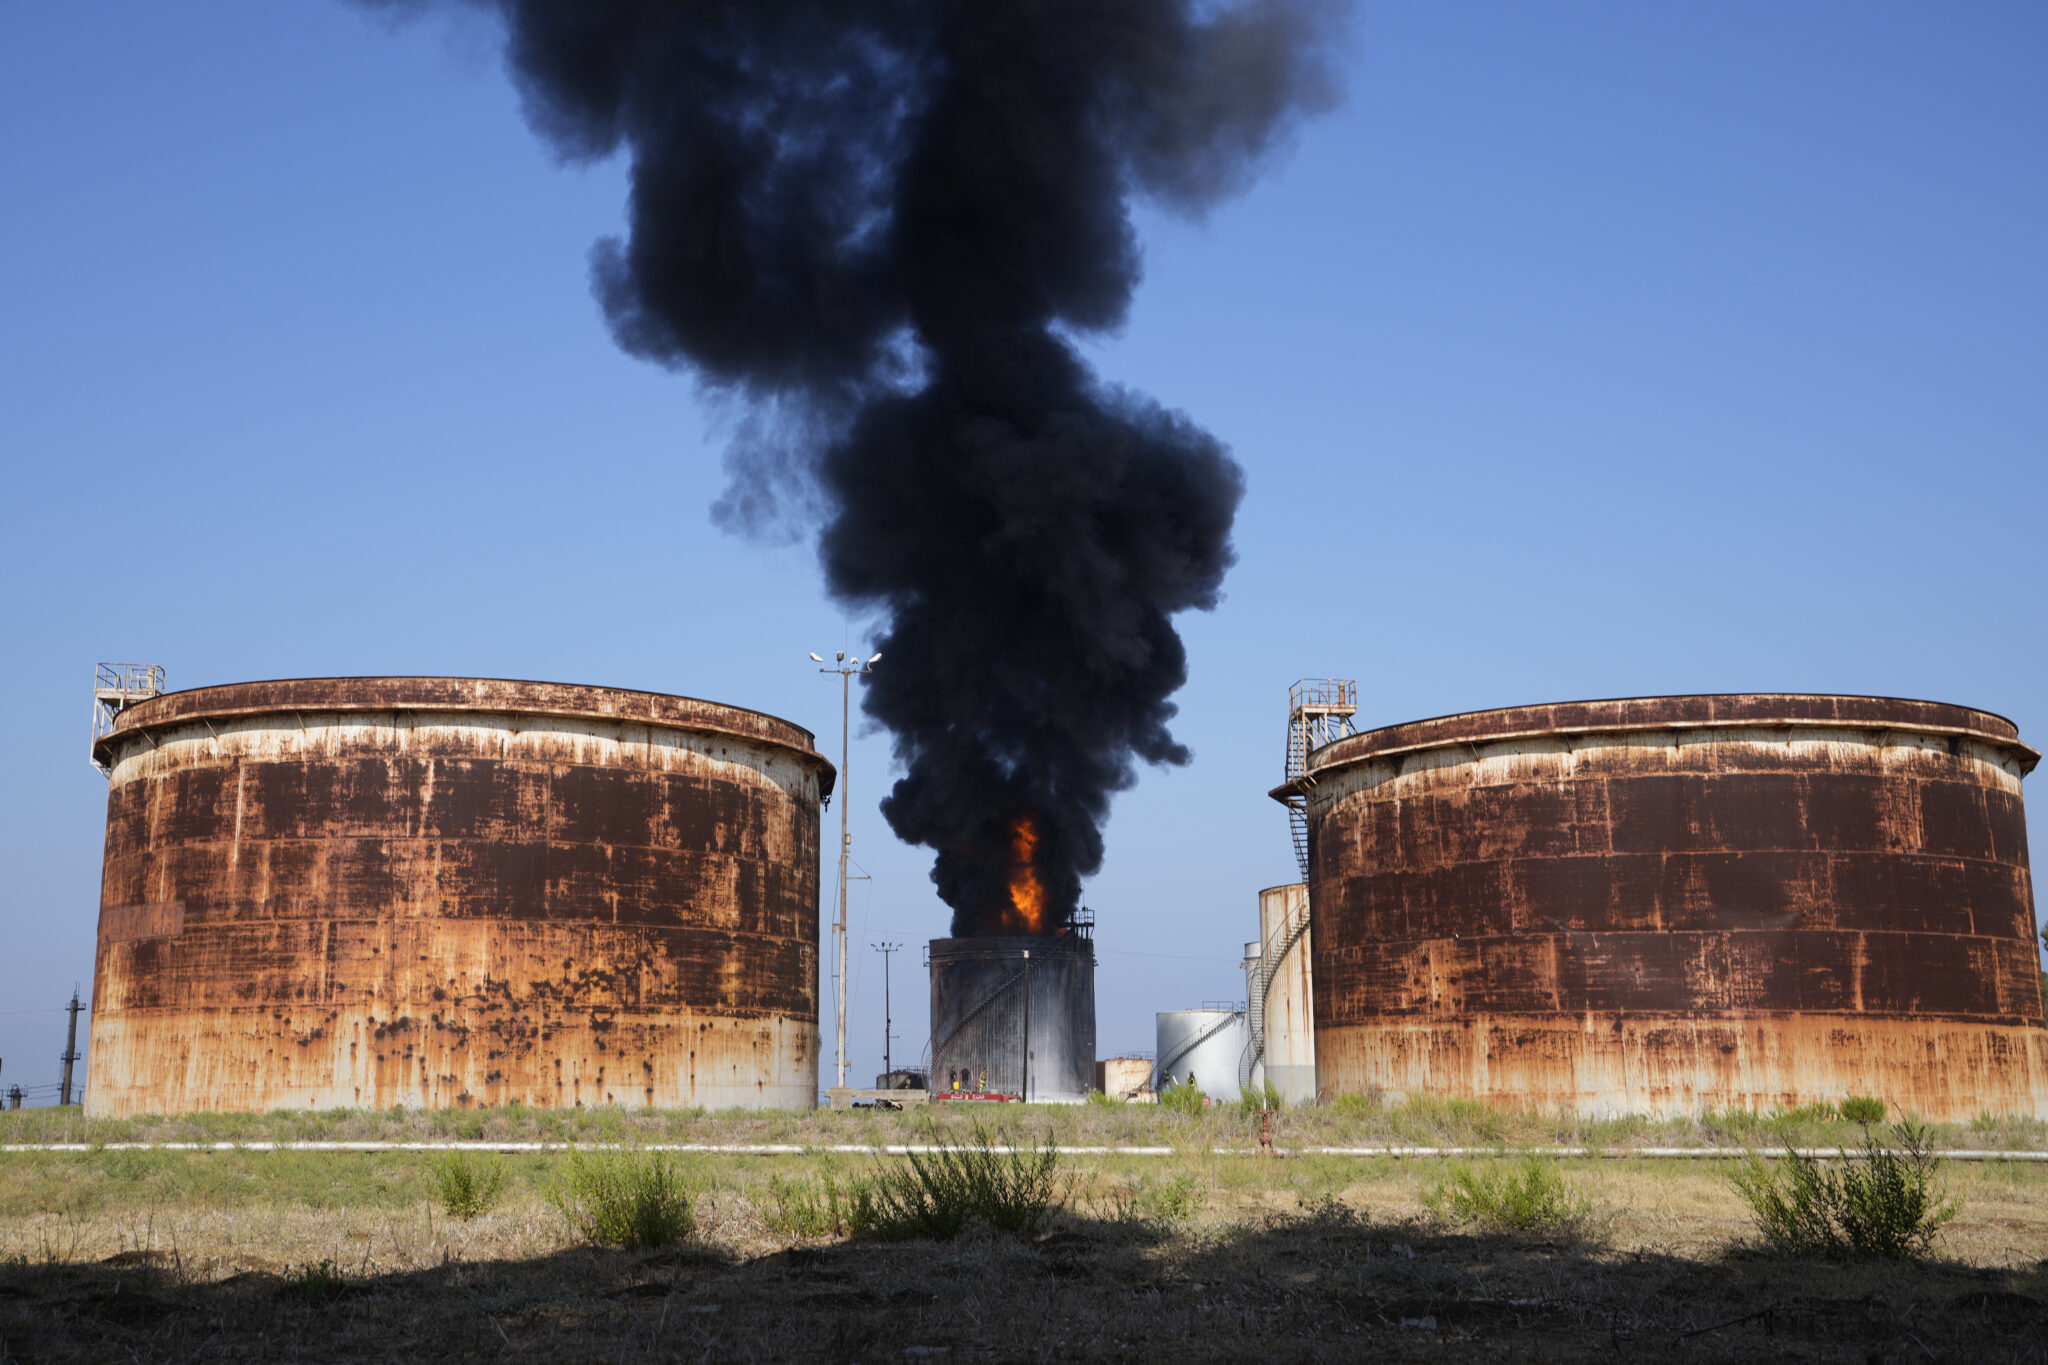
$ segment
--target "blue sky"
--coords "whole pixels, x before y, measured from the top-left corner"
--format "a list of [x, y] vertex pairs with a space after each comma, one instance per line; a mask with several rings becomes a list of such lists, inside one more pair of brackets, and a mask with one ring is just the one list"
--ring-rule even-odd
[[[2041, 610], [2048, 412], [2048, 11], [2036, 4], [1366, 5], [1348, 65], [1351, 94], [1243, 197], [1196, 225], [1139, 208], [1148, 277], [1124, 331], [1088, 344], [1102, 372], [1186, 412], [1229, 442], [1250, 476], [1225, 603], [1182, 624], [1194, 661], [1178, 727], [1195, 764], [1147, 776], [1118, 802], [1096, 882], [1103, 1051], [1151, 1047], [1153, 1012], [1239, 995], [1258, 888], [1294, 878], [1283, 813], [1264, 796], [1281, 769], [1287, 683], [1302, 675], [1357, 676], [1367, 725], [1479, 707], [1593, 696], [1732, 690], [1832, 690], [1938, 698], [2008, 714], [2036, 745], [2048, 734]], [[0, 379], [0, 710], [11, 719], [0, 815], [0, 1085], [54, 1083], [69, 985], [90, 983], [105, 786], [86, 761], [89, 667], [100, 658], [164, 663], [174, 686], [310, 674], [443, 673], [541, 678], [679, 691], [789, 716], [837, 750], [837, 689], [804, 656], [867, 639], [824, 598], [808, 546], [752, 544], [713, 527], [725, 414], [682, 379], [617, 352], [586, 289], [586, 249], [621, 226], [622, 166], [562, 169], [524, 128], [486, 23], [444, 16], [394, 27], [333, 3], [74, 4], [0, 4]], [[924, 1045], [920, 943], [945, 929], [921, 852], [894, 843], [873, 806], [889, 762], [882, 736], [855, 737], [856, 943], [896, 939], [897, 1059]], [[854, 1072], [880, 1069], [880, 958], [856, 953]]]

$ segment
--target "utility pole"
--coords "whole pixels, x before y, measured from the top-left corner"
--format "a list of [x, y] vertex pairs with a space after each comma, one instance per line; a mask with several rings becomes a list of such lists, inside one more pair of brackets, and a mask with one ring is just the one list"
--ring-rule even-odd
[[1031, 985], [1030, 952], [1026, 949], [1023, 953], [1024, 969], [1023, 996], [1023, 1078], [1020, 1090], [1020, 1101], [1028, 1103], [1030, 1090], [1031, 1035], [1030, 1026]]
[[857, 656], [849, 664], [844, 650], [835, 653], [835, 663], [827, 665], [821, 655], [813, 652], [809, 656], [820, 665], [820, 673], [836, 673], [842, 677], [842, 762], [840, 766], [837, 793], [841, 810], [841, 832], [837, 871], [838, 911], [834, 930], [836, 941], [835, 1000], [836, 1008], [836, 1088], [844, 1088], [846, 1083], [847, 937], [847, 865], [850, 848], [850, 834], [848, 829], [850, 684], [852, 675], [871, 673], [873, 664], [882, 657], [879, 651], [864, 661]]
[[893, 1023], [890, 996], [890, 959], [893, 952], [901, 950], [903, 945], [899, 943], [883, 942], [871, 946], [883, 955], [885, 960], [885, 1035], [884, 1074], [893, 1073], [891, 1046], [893, 1034]]
[[60, 1106], [69, 1106], [72, 1102], [73, 1066], [79, 1055], [76, 1049], [76, 1025], [81, 1006], [77, 990], [74, 986], [74, 992], [68, 1005], [69, 1023], [66, 1049], [61, 1058], [63, 1065], [60, 1093]]

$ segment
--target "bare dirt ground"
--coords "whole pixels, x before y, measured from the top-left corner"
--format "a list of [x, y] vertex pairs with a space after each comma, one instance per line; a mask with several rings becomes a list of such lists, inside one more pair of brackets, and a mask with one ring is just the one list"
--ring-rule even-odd
[[795, 1237], [773, 1230], [778, 1181], [823, 1169], [857, 1175], [870, 1160], [807, 1156], [697, 1161], [697, 1229], [682, 1246], [631, 1254], [579, 1247], [544, 1195], [558, 1168], [548, 1155], [508, 1156], [514, 1179], [500, 1211], [463, 1223], [435, 1208], [422, 1158], [409, 1154], [105, 1153], [0, 1157], [0, 1361], [778, 1360], [1301, 1359], [2048, 1361], [2048, 1172], [2014, 1163], [1951, 1167], [1946, 1176], [1965, 1208], [1923, 1263], [1833, 1265], [1773, 1258], [1750, 1247], [1747, 1216], [1714, 1163], [1566, 1162], [1565, 1173], [1597, 1209], [1587, 1226], [1565, 1238], [1480, 1236], [1433, 1223], [1421, 1200], [1444, 1167], [1432, 1161], [1184, 1156], [1161, 1160], [1072, 1158], [1069, 1208], [1034, 1238], [977, 1233], [955, 1242], [889, 1244]]

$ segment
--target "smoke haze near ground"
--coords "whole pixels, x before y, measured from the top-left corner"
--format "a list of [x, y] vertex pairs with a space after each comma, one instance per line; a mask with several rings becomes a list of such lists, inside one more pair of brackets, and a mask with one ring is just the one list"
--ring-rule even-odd
[[961, 935], [1016, 928], [1010, 890], [1021, 824], [1046, 898], [1045, 931], [1065, 923], [1101, 859], [1110, 796], [1134, 782], [1136, 763], [1183, 764], [1191, 757], [1168, 730], [1188, 662], [1171, 617], [1218, 601], [1243, 474], [1219, 443], [1189, 420], [1095, 377], [1068, 339], [1122, 322], [1141, 271], [1128, 206], [1141, 195], [1191, 215], [1240, 188], [1297, 119], [1337, 98], [1327, 57], [1345, 16], [1311, 0], [915, 3], [904, 0], [688, 3], [474, 0], [501, 15], [529, 122], [568, 161], [630, 156], [629, 230], [592, 249], [593, 288], [623, 349], [691, 374], [743, 405], [720, 522], [752, 532], [819, 515], [821, 562], [836, 599], [886, 620], [863, 708], [890, 730], [903, 772], [882, 807], [898, 836], [936, 851], [933, 879]]

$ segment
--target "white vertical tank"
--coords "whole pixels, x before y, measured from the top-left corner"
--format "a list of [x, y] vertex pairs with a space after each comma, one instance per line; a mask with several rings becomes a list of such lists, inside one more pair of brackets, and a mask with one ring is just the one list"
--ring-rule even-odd
[[1304, 882], [1261, 890], [1259, 900], [1261, 944], [1258, 969], [1264, 982], [1261, 1001], [1263, 1022], [1263, 1079], [1270, 1081], [1287, 1104], [1313, 1103], [1318, 1099], [1312, 1002], [1311, 951], [1308, 893]]
[[1156, 1086], [1186, 1081], [1191, 1070], [1200, 1091], [1218, 1101], [1234, 1101], [1240, 1096], [1239, 1068], [1249, 1036], [1243, 1009], [1212, 1003], [1201, 1008], [1157, 1013]]

